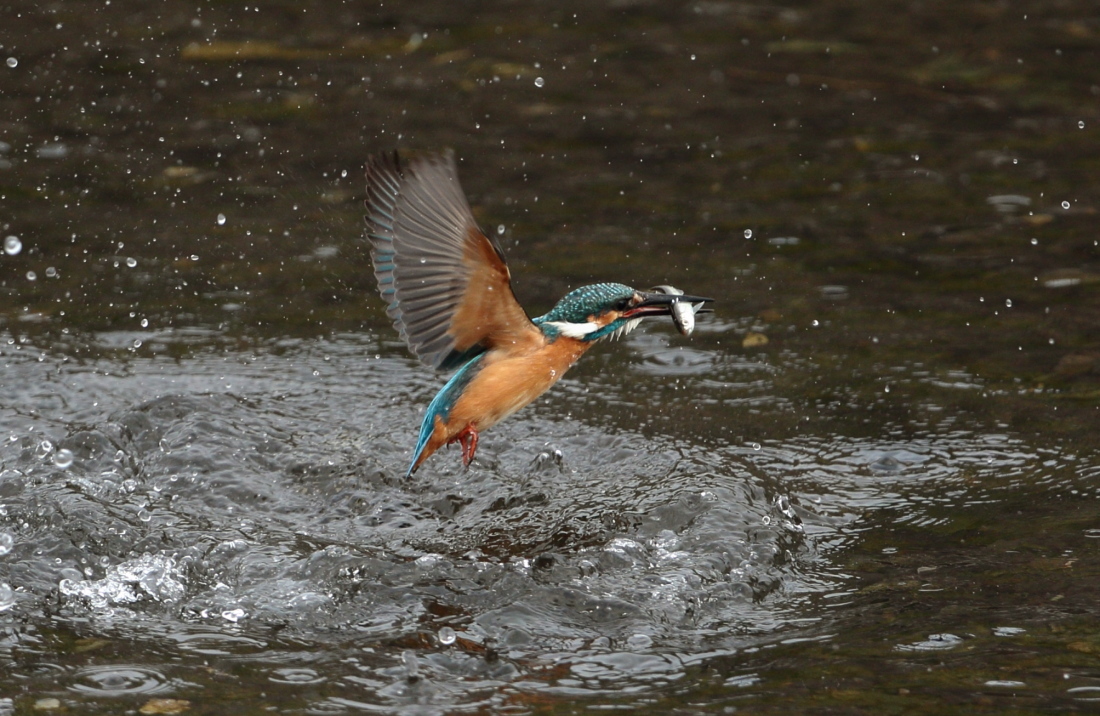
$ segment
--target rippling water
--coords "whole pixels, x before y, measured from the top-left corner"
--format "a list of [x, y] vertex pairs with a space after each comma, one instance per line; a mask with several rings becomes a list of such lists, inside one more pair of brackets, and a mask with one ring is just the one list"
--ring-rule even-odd
[[[837, 637], [858, 588], [847, 555], [869, 530], [942, 527], [970, 508], [993, 505], [1019, 492], [1097, 497], [1099, 466], [1056, 449], [1038, 450], [1003, 433], [961, 429], [868, 437], [810, 435], [734, 442], [681, 429], [665, 435], [651, 410], [654, 396], [635, 394], [641, 376], [661, 394], [676, 390], [689, 404], [754, 406], [759, 413], [789, 410], [774, 394], [773, 376], [801, 369], [799, 359], [730, 358], [680, 344], [666, 326], [609, 348], [601, 356], [629, 366], [612, 381], [603, 372], [578, 372], [536, 407], [487, 434], [474, 467], [464, 472], [455, 451], [440, 453], [414, 480], [401, 480], [418, 416], [438, 381], [369, 334], [274, 341], [242, 353], [209, 347], [182, 361], [133, 350], [131, 334], [98, 334], [80, 358], [11, 339], [3, 352], [5, 389], [11, 402], [0, 418], [0, 530], [11, 537], [11, 552], [2, 558], [13, 595], [12, 616], [56, 611], [54, 621], [80, 643], [132, 639], [155, 645], [158, 663], [66, 666], [51, 677], [81, 695], [159, 694], [183, 692], [193, 658], [252, 664], [274, 685], [324, 685], [310, 708], [501, 705], [540, 693], [562, 697], [640, 693], [668, 687], [714, 659]], [[5, 652], [15, 678], [41, 679], [34, 655], [47, 635], [11, 625]], [[957, 648], [962, 636], [933, 634], [898, 650], [931, 651]], [[715, 321], [708, 329], [717, 336], [735, 327]]]

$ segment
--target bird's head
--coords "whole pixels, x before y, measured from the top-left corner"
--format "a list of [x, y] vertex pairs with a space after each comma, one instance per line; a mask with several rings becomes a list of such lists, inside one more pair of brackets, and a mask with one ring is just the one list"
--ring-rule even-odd
[[561, 335], [584, 341], [594, 341], [608, 337], [615, 338], [630, 332], [646, 317], [670, 315], [674, 302], [681, 301], [696, 304], [710, 302], [710, 298], [640, 291], [622, 284], [612, 283], [598, 283], [577, 288], [566, 295], [546, 314], [533, 320], [551, 339]]

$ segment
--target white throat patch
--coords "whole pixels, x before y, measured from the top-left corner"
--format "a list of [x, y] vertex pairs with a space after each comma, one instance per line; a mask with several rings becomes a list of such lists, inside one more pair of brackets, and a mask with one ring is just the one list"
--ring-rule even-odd
[[548, 321], [545, 325], [553, 326], [561, 335], [579, 340], [584, 338], [600, 328], [595, 322], [573, 323], [565, 321]]

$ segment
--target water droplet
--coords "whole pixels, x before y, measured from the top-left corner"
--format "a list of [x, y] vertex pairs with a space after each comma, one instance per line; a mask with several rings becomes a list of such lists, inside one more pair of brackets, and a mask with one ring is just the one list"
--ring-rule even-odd
[[5, 583], [0, 583], [0, 612], [10, 609], [15, 603], [15, 594], [9, 584]]
[[1033, 237], [1030, 240], [1031, 245], [1036, 246], [1040, 243], [1038, 239]]
[[30, 281], [35, 281], [37, 278], [37, 274], [33, 271], [28, 271], [26, 274], [26, 278]]
[[133, 268], [137, 266], [137, 260], [131, 256], [126, 259], [126, 264], [129, 268]]
[[0, 533], [0, 556], [10, 553], [14, 544], [14, 539], [12, 535], [8, 533]]
[[142, 320], [141, 318], [140, 324], [142, 328], [146, 328], [149, 326], [149, 322], [147, 318], [143, 318]]
[[53, 457], [53, 461], [56, 466], [62, 469], [66, 469], [71, 466], [74, 460], [74, 454], [68, 449], [63, 448], [57, 451]]
[[221, 613], [222, 618], [228, 621], [235, 623], [246, 617], [246, 612], [240, 608], [230, 610], [226, 610]]
[[49, 278], [56, 278], [58, 274], [57, 269], [52, 266], [46, 268], [45, 275]]
[[419, 670], [418, 661], [414, 652], [410, 650], [403, 652], [402, 659], [406, 669], [406, 676], [409, 681], [416, 681], [419, 677]]
[[1013, 304], [1011, 299], [1006, 299], [1005, 302], [1006, 307], [1012, 308]]
[[541, 88], [545, 85], [545, 81], [543, 77], [536, 77], [534, 81], [535, 86]]
[[14, 57], [9, 57], [6, 61], [7, 67], [11, 68], [15, 68], [18, 64], [18, 60]]
[[758, 451], [761, 449], [761, 445], [757, 442], [753, 442], [752, 444], [751, 442], [751, 447], [754, 451]]
[[1079, 120], [1081, 121], [1078, 121], [1078, 125], [1079, 129], [1084, 129], [1085, 127], [1085, 123], [1083, 120]]
[[219, 213], [216, 218], [216, 222], [220, 227], [220, 225], [224, 225], [226, 222], [226, 217], [223, 213]]
[[743, 231], [744, 238], [749, 239], [751, 239], [753, 235], [753, 231], [751, 229], [747, 229]]
[[457, 638], [455, 630], [448, 626], [443, 626], [438, 633], [438, 638], [441, 644], [448, 645], [454, 644]]
[[654, 643], [651, 637], [645, 634], [635, 634], [626, 639], [627, 647], [633, 650], [639, 650], [648, 648]]
[[136, 348], [140, 348], [144, 342], [140, 339], [135, 339], [133, 343], [133, 347]]
[[501, 225], [498, 225], [496, 230], [498, 235], [503, 235], [505, 231], [505, 227], [503, 224], [499, 224]]
[[140, 509], [137, 514], [139, 520], [148, 523], [151, 519], [151, 514], [148, 510], [144, 509]]
[[1062, 201], [1061, 204], [1062, 209], [1066, 210], [1070, 209], [1071, 206], [1069, 201]]
[[42, 440], [37, 444], [35, 454], [36, 458], [40, 459], [44, 458], [52, 452], [53, 446], [49, 440]]
[[816, 327], [820, 326], [820, 322], [816, 319], [813, 319], [811, 323], [812, 326]]
[[771, 521], [771, 517], [765, 514], [762, 518], [762, 522], [765, 526], [770, 525]]
[[4, 250], [6, 254], [14, 256], [20, 253], [22, 248], [22, 242], [17, 236], [9, 235], [4, 239]]

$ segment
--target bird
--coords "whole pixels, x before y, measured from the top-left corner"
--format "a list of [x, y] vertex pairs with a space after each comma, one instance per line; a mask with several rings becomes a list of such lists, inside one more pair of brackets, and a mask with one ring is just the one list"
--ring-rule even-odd
[[373, 154], [366, 162], [366, 222], [375, 276], [388, 314], [401, 337], [420, 360], [434, 369], [455, 371], [427, 406], [405, 478], [410, 478], [430, 456], [445, 445], [461, 443], [463, 465], [468, 469], [475, 456], [480, 434], [532, 402], [555, 384], [596, 342], [630, 333], [645, 317], [673, 316], [682, 332], [686, 332], [679, 316], [689, 304], [694, 312], [714, 299], [680, 294], [669, 286], [643, 292], [620, 283], [604, 282], [579, 287], [566, 294], [544, 315], [530, 319], [513, 292], [510, 273], [500, 245], [479, 229], [459, 182], [453, 150], [437, 153], [414, 154], [409, 159], [395, 151]]

